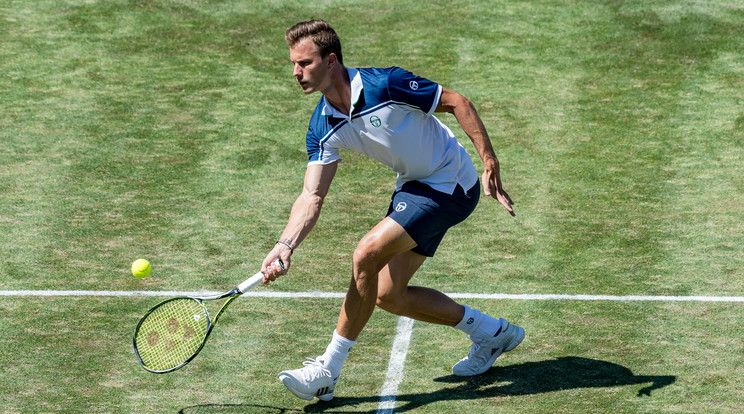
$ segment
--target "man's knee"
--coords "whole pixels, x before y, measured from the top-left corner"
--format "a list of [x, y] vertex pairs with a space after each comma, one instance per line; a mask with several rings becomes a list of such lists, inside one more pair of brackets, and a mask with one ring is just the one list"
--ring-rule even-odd
[[359, 242], [353, 254], [353, 263], [355, 269], [368, 269], [369, 267], [376, 268], [375, 271], [378, 271], [379, 269], [385, 263], [381, 263], [381, 250], [379, 245], [375, 242], [374, 237], [367, 236]]

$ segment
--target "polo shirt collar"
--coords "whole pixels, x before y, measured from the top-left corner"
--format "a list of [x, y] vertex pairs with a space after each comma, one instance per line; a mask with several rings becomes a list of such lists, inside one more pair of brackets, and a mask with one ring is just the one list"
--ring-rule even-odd
[[339, 111], [330, 104], [324, 96], [323, 97], [324, 107], [323, 105], [322, 116], [331, 116], [335, 118], [350, 118], [355, 106], [358, 101], [363, 89], [363, 85], [359, 69], [346, 68], [349, 75], [351, 85], [351, 103], [350, 114], [347, 116]]

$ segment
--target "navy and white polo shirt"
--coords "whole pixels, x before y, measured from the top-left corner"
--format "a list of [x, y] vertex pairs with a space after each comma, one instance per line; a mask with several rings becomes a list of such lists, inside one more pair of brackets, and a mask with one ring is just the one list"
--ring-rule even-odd
[[309, 164], [327, 164], [340, 160], [339, 148], [363, 153], [390, 167], [398, 174], [396, 186], [399, 190], [406, 181], [420, 181], [439, 191], [452, 194], [458, 183], [467, 191], [478, 181], [477, 173], [470, 157], [449, 128], [433, 115], [440, 98], [442, 89], [440, 85], [397, 67], [384, 69], [376, 68], [347, 69], [351, 80], [351, 109], [349, 117], [337, 110], [322, 96], [311, 118], [306, 140]]

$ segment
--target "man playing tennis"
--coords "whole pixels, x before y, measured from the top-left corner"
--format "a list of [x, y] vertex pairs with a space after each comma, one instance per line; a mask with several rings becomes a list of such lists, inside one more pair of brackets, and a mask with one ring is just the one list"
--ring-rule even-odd
[[499, 173], [499, 164], [484, 126], [471, 102], [463, 96], [399, 68], [348, 69], [343, 64], [340, 41], [334, 30], [324, 21], [299, 22], [284, 34], [294, 68], [293, 75], [306, 95], [318, 91], [322, 96], [311, 118], [306, 140], [309, 159], [303, 190], [293, 205], [287, 225], [278, 242], [263, 262], [264, 284], [287, 272], [272, 264], [279, 257], [289, 270], [292, 253], [314, 227], [340, 159], [339, 148], [361, 152], [392, 168], [398, 176], [388, 214], [361, 239], [353, 253], [353, 276], [331, 340], [324, 354], [306, 362], [304, 368], [281, 372], [279, 377], [287, 388], [300, 398], [311, 400], [314, 396], [325, 401], [332, 399], [342, 366], [376, 305], [389, 312], [421, 321], [451, 326], [464, 332], [473, 342], [469, 354], [452, 367], [453, 374], [463, 376], [479, 375], [489, 369], [500, 354], [516, 347], [524, 338], [524, 329], [457, 303], [442, 293], [432, 289], [407, 285], [427, 257], [433, 256], [447, 229], [467, 218], [477, 205], [480, 189], [477, 172], [468, 154], [450, 130], [434, 116], [434, 112], [451, 112], [473, 143], [484, 164], [483, 182], [485, 194], [494, 198], [513, 216], [512, 201], [503, 189]]

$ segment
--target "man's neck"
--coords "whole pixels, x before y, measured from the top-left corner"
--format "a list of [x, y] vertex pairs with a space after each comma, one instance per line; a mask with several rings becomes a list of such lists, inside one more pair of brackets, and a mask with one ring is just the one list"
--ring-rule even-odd
[[328, 102], [338, 111], [348, 116], [351, 109], [351, 84], [348, 72], [344, 66], [338, 65], [331, 78], [331, 85], [323, 94]]

